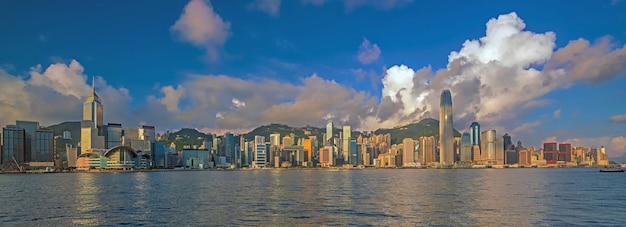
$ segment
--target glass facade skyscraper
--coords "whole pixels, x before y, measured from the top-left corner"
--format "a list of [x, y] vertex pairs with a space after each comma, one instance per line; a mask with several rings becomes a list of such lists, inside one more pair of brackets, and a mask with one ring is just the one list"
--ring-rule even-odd
[[450, 91], [446, 89], [442, 91], [441, 95], [440, 106], [440, 125], [439, 129], [440, 141], [440, 164], [450, 165], [454, 164], [454, 139], [453, 116], [452, 99]]
[[92, 86], [92, 90], [90, 94], [85, 98], [83, 105], [83, 121], [88, 121], [93, 122], [95, 127], [101, 127], [103, 124], [103, 106], [101, 101], [99, 97], [95, 92], [95, 86]]
[[481, 133], [480, 128], [480, 124], [476, 122], [472, 122], [470, 126], [470, 139], [471, 145], [480, 145], [480, 135]]

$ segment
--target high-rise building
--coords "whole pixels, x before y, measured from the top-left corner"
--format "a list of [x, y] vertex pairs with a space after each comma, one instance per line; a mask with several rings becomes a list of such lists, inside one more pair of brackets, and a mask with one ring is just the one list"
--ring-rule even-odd
[[41, 127], [38, 122], [26, 121], [21, 121], [17, 120], [15, 125], [8, 125], [2, 129], [2, 149], [0, 149], [2, 163], [12, 165], [16, 162], [20, 164], [25, 163], [31, 163], [31, 166], [54, 166], [54, 138], [53, 131], [47, 128]]
[[531, 148], [526, 148], [520, 149], [519, 158], [519, 162], [518, 160], [519, 165], [530, 165], [532, 164], [532, 160], [531, 156], [534, 155], [534, 148], [530, 147]]
[[326, 136], [325, 140], [323, 144], [327, 145], [332, 143], [333, 134], [333, 130], [334, 126], [332, 121], [329, 121], [326, 126]]
[[479, 145], [481, 144], [480, 137], [481, 137], [480, 124], [476, 122], [472, 122], [470, 126], [470, 139], [471, 145]]
[[449, 165], [454, 164], [454, 139], [453, 116], [452, 99], [450, 91], [446, 89], [442, 91], [441, 95], [440, 104], [440, 124], [439, 128], [440, 142], [440, 158], [439, 163]]
[[351, 128], [349, 125], [345, 125], [343, 126], [342, 141], [342, 150], [344, 161], [344, 163], [348, 163], [349, 162], [350, 150], [350, 140], [352, 139], [351, 136]]
[[3, 127], [2, 133], [3, 137], [2, 162], [4, 164], [11, 164], [15, 161], [19, 163], [25, 162], [25, 134], [25, 130], [14, 125], [10, 125]]
[[96, 86], [92, 85], [92, 89], [90, 94], [86, 97], [83, 103], [83, 118], [81, 124], [81, 134], [80, 147], [81, 151], [85, 151], [93, 148], [100, 149], [106, 148], [106, 143], [105, 132], [103, 132], [103, 106], [101, 100], [98, 96], [95, 91], [95, 87]]
[[567, 143], [562, 143], [557, 146], [559, 147], [558, 154], [558, 161], [563, 161], [570, 162], [572, 161], [571, 157], [572, 149], [571, 144]]
[[415, 166], [416, 161], [415, 158], [415, 142], [413, 139], [409, 138], [405, 138], [402, 140], [403, 146], [402, 150], [403, 148], [402, 161], [403, 161], [402, 165], [405, 166]]
[[265, 141], [265, 137], [263, 136], [255, 136], [254, 145], [254, 158], [255, 166], [261, 168], [266, 167], [266, 166], [268, 162], [267, 147]]
[[358, 160], [362, 159], [357, 145], [356, 139], [351, 139], [349, 142], [349, 153], [350, 155], [349, 160], [348, 160], [351, 165], [355, 166], [359, 164], [361, 162]]
[[465, 131], [462, 135], [461, 141], [460, 156], [460, 161], [465, 162], [473, 161], [472, 160], [472, 150], [471, 152], [472, 146], [471, 141], [471, 137], [470, 133], [466, 132]]
[[504, 157], [505, 153], [504, 144], [504, 139], [502, 138], [496, 138], [496, 150], [495, 154], [496, 162], [497, 165], [503, 165], [504, 163]]
[[313, 151], [312, 140], [309, 138], [304, 138], [303, 141], [304, 159], [305, 162], [312, 162], [313, 155]]
[[512, 142], [511, 137], [508, 133], [504, 133], [506, 134], [502, 136], [503, 140], [504, 151], [505, 150], [512, 150], [514, 146]]
[[83, 103], [83, 121], [89, 121], [94, 123], [94, 127], [98, 128], [103, 126], [103, 106], [101, 101], [99, 97], [95, 91], [95, 80], [92, 80], [92, 88], [91, 92], [85, 99]]
[[472, 122], [470, 126], [470, 139], [471, 147], [472, 159], [473, 161], [477, 161], [481, 160], [481, 137], [480, 124], [476, 122]]
[[278, 133], [272, 133], [274, 134], [270, 134], [270, 145], [273, 146], [280, 146], [281, 140], [280, 142], [281, 137], [280, 139], [280, 134]]
[[231, 164], [232, 165], [236, 165], [236, 158], [237, 156], [235, 152], [235, 145], [234, 136], [233, 134], [228, 132], [224, 134], [224, 151], [226, 159], [226, 162]]
[[496, 164], [496, 130], [486, 130], [488, 131], [483, 131], [481, 134], [481, 160], [486, 164]]
[[282, 143], [283, 147], [293, 146], [293, 142], [294, 138], [289, 135], [285, 135], [282, 139]]
[[554, 162], [558, 160], [558, 156], [557, 143], [555, 142], [547, 142], [543, 144], [544, 146], [543, 150], [544, 158], [548, 163]]
[[436, 162], [436, 153], [435, 155], [437, 141], [434, 136], [429, 136], [431, 137], [419, 137], [419, 148], [420, 160], [422, 165], [426, 165], [429, 163]]

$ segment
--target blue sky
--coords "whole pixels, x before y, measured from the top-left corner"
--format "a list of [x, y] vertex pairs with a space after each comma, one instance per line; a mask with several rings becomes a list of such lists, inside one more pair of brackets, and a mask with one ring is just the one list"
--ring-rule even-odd
[[[626, 154], [626, 105], [622, 104], [626, 89], [626, 1], [479, 1], [469, 2], [447, 1], [420, 2], [407, 0], [200, 1], [90, 1], [0, 1], [0, 123], [7, 124], [17, 119], [36, 120], [47, 125], [80, 118], [80, 103], [95, 76], [97, 89], [105, 104], [105, 122], [121, 122], [130, 127], [144, 123], [154, 125], [163, 130], [191, 127], [216, 133], [227, 131], [244, 132], [260, 125], [275, 122], [291, 124], [323, 126], [328, 119], [360, 129], [391, 127], [438, 115], [438, 97], [441, 89], [448, 88], [452, 90], [455, 113], [455, 128], [465, 130], [473, 120], [481, 123], [484, 129], [495, 128], [500, 136], [507, 132], [530, 146], [538, 146], [544, 139], [589, 146], [607, 146], [611, 156]], [[465, 40], [474, 41], [478, 48], [463, 47]], [[493, 23], [491, 33], [486, 33], [490, 19]], [[452, 51], [459, 52], [458, 57], [450, 57]]]

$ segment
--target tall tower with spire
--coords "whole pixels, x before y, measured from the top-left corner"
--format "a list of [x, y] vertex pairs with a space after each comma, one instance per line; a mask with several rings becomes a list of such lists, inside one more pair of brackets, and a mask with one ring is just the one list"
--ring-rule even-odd
[[83, 103], [83, 118], [81, 124], [81, 143], [80, 141], [81, 152], [86, 151], [93, 148], [100, 149], [105, 148], [105, 140], [103, 122], [103, 106], [101, 101], [95, 91], [95, 83], [92, 78], [92, 88], [90, 93], [85, 99]]
[[83, 105], [83, 121], [89, 121], [93, 123], [93, 127], [100, 128], [103, 124], [103, 106], [101, 101], [99, 97], [95, 91], [95, 81], [96, 80], [92, 79], [92, 88], [91, 92], [85, 99]]

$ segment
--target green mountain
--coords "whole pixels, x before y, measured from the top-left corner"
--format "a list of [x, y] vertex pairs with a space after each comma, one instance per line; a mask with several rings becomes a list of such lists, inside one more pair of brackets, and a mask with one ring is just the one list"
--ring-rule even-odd
[[[391, 135], [392, 144], [400, 144], [404, 138], [408, 138], [417, 139], [422, 136], [432, 136], [439, 137], [439, 121], [431, 118], [427, 118], [420, 121], [416, 123], [413, 123], [406, 125], [389, 129], [379, 129], [374, 132], [376, 134], [383, 134], [390, 133]], [[461, 133], [455, 129], [454, 134], [455, 137], [460, 137]]]
[[269, 134], [279, 133], [281, 136], [281, 138], [290, 133], [294, 133], [297, 138], [303, 138], [305, 135], [305, 131], [309, 131], [311, 135], [320, 135], [325, 129], [318, 128], [309, 126], [301, 127], [291, 127], [287, 125], [281, 124], [270, 124], [255, 128], [255, 129], [248, 133], [244, 134], [244, 138], [248, 141], [253, 141], [255, 136], [264, 136], [266, 141], [269, 141]]
[[[422, 136], [434, 136], [438, 137], [439, 129], [439, 120], [428, 118], [415, 123], [389, 129], [379, 129], [373, 132], [376, 134], [382, 134], [391, 133], [392, 144], [399, 144], [405, 138], [411, 138], [416, 139]], [[305, 137], [305, 130], [312, 135], [318, 135], [318, 140], [323, 139], [319, 136], [325, 133], [325, 128], [319, 128], [310, 126], [298, 127], [293, 127], [283, 124], [271, 124], [262, 126], [256, 128], [250, 132], [242, 135], [248, 141], [253, 141], [255, 135], [263, 136], [269, 142], [269, 135], [275, 133], [279, 133], [282, 137], [293, 132], [297, 138], [301, 138]], [[184, 128], [175, 132], [166, 132], [162, 141], [167, 145], [175, 143], [177, 148], [181, 148], [185, 146], [200, 146], [205, 141], [212, 141], [212, 136], [198, 131], [191, 128]], [[56, 142], [57, 151], [64, 151], [66, 143], [77, 145], [80, 140], [80, 122], [65, 122], [55, 125], [49, 127], [57, 137]], [[70, 131], [72, 138], [69, 140], [61, 139], [63, 131]], [[362, 133], [354, 131], [352, 137], [356, 137]], [[338, 134], [341, 129], [335, 128], [333, 133]], [[461, 135], [455, 128], [455, 136], [460, 137]]]
[[212, 141], [212, 136], [198, 131], [192, 128], [184, 128], [176, 132], [166, 132], [167, 136], [166, 135], [166, 140], [163, 141], [167, 147], [172, 143], [175, 143], [177, 150], [179, 150], [186, 146], [201, 146], [204, 141]]

